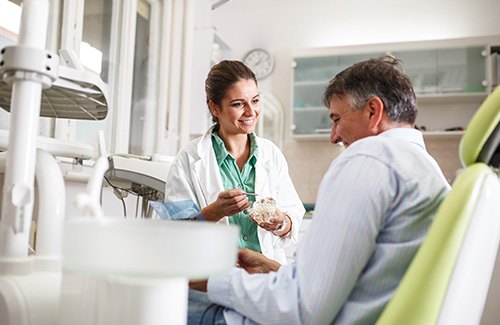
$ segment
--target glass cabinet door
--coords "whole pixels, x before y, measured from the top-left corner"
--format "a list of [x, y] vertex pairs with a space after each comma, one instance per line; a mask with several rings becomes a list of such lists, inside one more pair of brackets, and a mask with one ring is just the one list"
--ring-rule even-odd
[[404, 51], [398, 52], [400, 51], [391, 52], [391, 54], [402, 62], [404, 68], [404, 72], [408, 75], [411, 80], [416, 94], [427, 94], [436, 93], [438, 90], [438, 51], [433, 49], [434, 50]]
[[294, 136], [303, 136], [329, 133], [331, 125], [327, 111], [322, 102], [322, 95], [329, 81], [339, 72], [355, 63], [371, 58], [380, 57], [387, 53], [401, 60], [404, 71], [410, 77], [416, 93], [419, 98], [441, 98], [445, 96], [461, 96], [487, 93], [486, 59], [484, 55], [485, 46], [395, 51], [387, 52], [377, 52], [348, 55], [338, 55], [315, 57], [305, 57], [295, 58], [293, 86], [293, 124], [292, 128]]
[[486, 79], [486, 68], [485, 58], [483, 55], [484, 47], [465, 47], [461, 48], [438, 49], [405, 51], [395, 51], [391, 54], [401, 60], [406, 73], [407, 73], [412, 81], [416, 95], [422, 95], [458, 94], [477, 93], [481, 93], [486, 92], [486, 86], [484, 82]]
[[367, 53], [363, 54], [336, 56], [310, 57], [296, 58], [294, 66], [293, 97], [293, 118], [294, 124], [292, 128], [294, 135], [328, 134], [331, 127], [328, 110], [322, 103], [322, 95], [329, 81], [339, 72], [357, 62], [373, 57], [377, 57], [383, 55], [383, 53]]

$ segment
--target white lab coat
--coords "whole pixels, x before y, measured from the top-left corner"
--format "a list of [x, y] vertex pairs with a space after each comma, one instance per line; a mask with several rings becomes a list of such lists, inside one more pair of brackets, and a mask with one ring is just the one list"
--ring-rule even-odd
[[[259, 150], [256, 165], [255, 192], [265, 196], [274, 198], [279, 209], [287, 213], [292, 221], [292, 230], [287, 236], [279, 237], [258, 226], [258, 236], [262, 253], [267, 257], [275, 260], [282, 264], [287, 264], [285, 251], [285, 247], [296, 243], [300, 226], [305, 210], [289, 176], [287, 163], [282, 153], [277, 146], [267, 139], [256, 137]], [[212, 145], [211, 127], [203, 136], [194, 140], [186, 145], [178, 154], [169, 171], [166, 183], [165, 201], [170, 202], [190, 199], [197, 204], [200, 210], [217, 199], [217, 195], [224, 189], [218, 165]], [[218, 222], [229, 223], [228, 218], [224, 217]]]

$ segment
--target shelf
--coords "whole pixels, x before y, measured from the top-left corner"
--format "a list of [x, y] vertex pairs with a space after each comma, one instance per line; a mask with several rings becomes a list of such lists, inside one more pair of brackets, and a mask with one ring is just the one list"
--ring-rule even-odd
[[428, 94], [416, 94], [417, 98], [417, 104], [437, 104], [462, 103], [471, 103], [482, 102], [487, 96], [487, 92], [479, 92], [477, 93], [450, 93]]
[[[439, 94], [417, 94], [417, 104], [438, 104], [469, 103], [480, 103], [485, 100], [488, 95], [485, 91], [480, 93], [471, 93], [463, 94], [459, 93]], [[323, 106], [294, 106], [293, 109], [294, 113], [307, 112], [328, 112], [327, 108]]]
[[326, 87], [330, 80], [328, 80], [324, 79], [326, 80], [321, 80], [303, 81], [296, 81], [294, 84], [295, 87], [309, 87], [307, 86], [315, 87], [317, 86]]
[[[417, 100], [418, 104], [437, 104], [460, 103], [473, 103], [482, 102], [489, 95], [485, 92], [480, 92], [476, 93], [450, 93], [442, 94], [444, 93], [436, 94], [417, 94]], [[328, 111], [324, 106], [307, 106], [299, 107], [293, 106], [294, 112], [303, 111]]]
[[[423, 131], [424, 139], [456, 139], [461, 137], [464, 133], [464, 131]], [[299, 134], [293, 135], [293, 138], [298, 141], [329, 141], [329, 133], [315, 133], [313, 134]]]
[[319, 134], [295, 134], [293, 135], [293, 139], [299, 141], [328, 141], [328, 143], [330, 138], [329, 134], [321, 133], [317, 133]]
[[302, 106], [298, 107], [294, 107], [294, 113], [298, 113], [315, 112], [324, 112], [326, 115], [329, 112], [327, 108], [323, 106]]
[[453, 139], [460, 138], [464, 133], [464, 131], [423, 131], [424, 138], [427, 139]]

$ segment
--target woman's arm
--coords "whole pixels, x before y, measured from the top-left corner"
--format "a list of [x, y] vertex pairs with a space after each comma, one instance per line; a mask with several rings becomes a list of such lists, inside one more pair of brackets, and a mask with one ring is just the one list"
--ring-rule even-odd
[[165, 202], [172, 202], [184, 200], [191, 200], [201, 209], [200, 212], [206, 220], [216, 222], [226, 216], [230, 216], [241, 211], [243, 211], [251, 205], [246, 196], [239, 189], [222, 191], [218, 195], [216, 200], [205, 206], [198, 198], [194, 186], [196, 182], [193, 178], [191, 171], [194, 167], [190, 163], [190, 155], [185, 151], [179, 154], [169, 170], [166, 186], [165, 197]]

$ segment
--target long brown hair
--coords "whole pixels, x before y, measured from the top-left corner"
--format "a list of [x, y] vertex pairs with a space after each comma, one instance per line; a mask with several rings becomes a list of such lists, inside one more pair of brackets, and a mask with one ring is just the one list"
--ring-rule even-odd
[[[206, 100], [207, 106], [210, 100], [217, 105], [221, 107], [221, 102], [227, 91], [231, 86], [240, 80], [254, 80], [257, 86], [257, 80], [253, 71], [240, 61], [232, 60], [223, 60], [212, 67], [208, 74], [205, 83]], [[218, 118], [212, 115], [212, 121], [216, 124], [218, 124]]]

